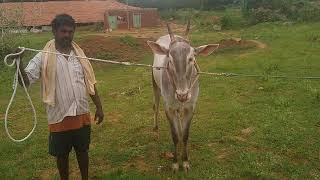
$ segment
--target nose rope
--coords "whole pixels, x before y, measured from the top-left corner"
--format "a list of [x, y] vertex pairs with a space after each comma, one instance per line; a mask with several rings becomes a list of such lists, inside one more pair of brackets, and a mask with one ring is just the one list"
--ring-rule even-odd
[[191, 84], [188, 90], [188, 93], [191, 91], [195, 84], [198, 80], [200, 76], [200, 73], [198, 72], [201, 72], [200, 68], [197, 63], [195, 59], [194, 64], [196, 71], [196, 76], [192, 83]]
[[[173, 64], [171, 59], [170, 59], [167, 64], [167, 67], [163, 69], [166, 69], [167, 70], [167, 74], [168, 78], [172, 85], [175, 91], [177, 90], [176, 82], [174, 76], [172, 76], [176, 74], [176, 70], [174, 65]], [[191, 93], [190, 92], [198, 80], [200, 76], [200, 72], [201, 72], [200, 68], [195, 59], [194, 64], [194, 66], [196, 71], [196, 75], [194, 79], [189, 83], [189, 87], [188, 88], [187, 93]], [[172, 73], [169, 69], [169, 66], [171, 63], [172, 69], [173, 72]]]
[[[171, 83], [173, 86], [175, 92], [177, 89], [176, 83], [175, 79], [173, 75], [176, 74], [175, 66], [173, 64], [171, 60], [170, 59], [167, 65], [167, 69], [166, 67], [167, 71], [167, 73], [168, 77], [171, 82]], [[172, 67], [174, 72], [171, 72], [169, 68], [169, 67], [170, 63]]]

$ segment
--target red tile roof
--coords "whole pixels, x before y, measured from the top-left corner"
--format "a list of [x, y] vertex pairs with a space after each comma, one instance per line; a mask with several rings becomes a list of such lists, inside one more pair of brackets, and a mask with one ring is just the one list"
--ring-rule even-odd
[[[15, 19], [21, 17], [22, 21], [22, 25], [27, 26], [34, 26], [49, 25], [54, 17], [58, 14], [65, 13], [71, 15], [75, 19], [77, 23], [82, 23], [103, 22], [106, 10], [126, 10], [127, 8], [131, 10], [136, 9], [141, 9], [141, 8], [130, 6], [117, 2], [114, 0], [108, 0], [106, 1], [60, 1], [38, 2], [33, 2], [11, 3], [0, 3], [0, 13], [2, 9], [5, 16], [11, 18]], [[1, 21], [0, 24], [4, 24]]]

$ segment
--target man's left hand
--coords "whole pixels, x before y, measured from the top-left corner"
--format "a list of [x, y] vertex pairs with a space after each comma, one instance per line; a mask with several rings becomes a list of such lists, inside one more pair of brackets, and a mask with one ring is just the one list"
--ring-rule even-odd
[[95, 124], [99, 124], [103, 121], [104, 117], [104, 114], [102, 108], [97, 108], [96, 111], [94, 120], [98, 123]]

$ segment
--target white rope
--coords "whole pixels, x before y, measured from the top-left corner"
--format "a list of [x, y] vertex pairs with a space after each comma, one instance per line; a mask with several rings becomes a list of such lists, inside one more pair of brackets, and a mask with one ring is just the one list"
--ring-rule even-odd
[[108, 60], [100, 59], [96, 58], [92, 58], [79, 56], [75, 56], [73, 55], [60, 53], [47, 51], [34, 49], [30, 48], [22, 47], [18, 47], [21, 49], [28, 50], [26, 51], [40, 52], [54, 54], [58, 55], [62, 55], [68, 57], [72, 56], [77, 58], [84, 59], [82, 58], [87, 59], [93, 61], [102, 62], [112, 64], [117, 64], [129, 66], [138, 66], [154, 68], [160, 69], [161, 68], [166, 68], [164, 67], [155, 67], [151, 65], [146, 64], [142, 64], [127, 62], [123, 62]]
[[[35, 129], [37, 124], [36, 112], [30, 96], [25, 85], [25, 83], [19, 67], [20, 65], [20, 57], [14, 59], [12, 63], [10, 65], [7, 61], [9, 57], [14, 56], [21, 55], [24, 51], [28, 51], [48, 53], [60, 55], [63, 55], [67, 57], [69, 57], [72, 55], [60, 53], [40, 50], [29, 48], [23, 47], [19, 47], [21, 50], [21, 52], [10, 54], [9, 54], [4, 58], [4, 62], [7, 66], [11, 67], [15, 65], [16, 63], [16, 71], [13, 84], [13, 88], [14, 90], [8, 105], [5, 116], [5, 129], [7, 134], [12, 141], [17, 142], [22, 142], [29, 138], [31, 136]], [[16, 93], [18, 83], [18, 79], [19, 75], [22, 82], [24, 90], [26, 94], [32, 108], [34, 116], [34, 124], [33, 128], [27, 136], [21, 139], [14, 139], [9, 132], [8, 127], [8, 114], [12, 103]], [[240, 74], [234, 73], [220, 73], [206, 72], [202, 72], [199, 68], [198, 73], [198, 75], [204, 74], [205, 75], [217, 76], [234, 77], [250, 77], [257, 78], [262, 77], [282, 79], [300, 79], [319, 80], [320, 78], [320, 77], [316, 76], [312, 77], [306, 77], [284, 76], [273, 76], [267, 75], [269, 76], [257, 75]], [[142, 64], [127, 62], [123, 62], [93, 58], [84, 57], [78, 56], [72, 56], [78, 58], [83, 58], [94, 61], [108, 63], [113, 64], [117, 64], [129, 66], [139, 66], [159, 69], [164, 68], [168, 68], [166, 67], [157, 67], [150, 65], [146, 64]]]
[[[33, 133], [35, 129], [37, 124], [37, 120], [35, 108], [33, 104], [30, 96], [27, 90], [27, 88], [23, 79], [23, 77], [19, 67], [20, 65], [20, 61], [21, 61], [19, 56], [13, 60], [11, 64], [8, 63], [8, 58], [11, 56], [15, 56], [20, 55], [24, 52], [25, 48], [24, 50], [23, 48], [21, 52], [7, 55], [4, 59], [4, 63], [8, 66], [11, 67], [15, 65], [16, 65], [16, 70], [13, 83], [13, 93], [10, 100], [6, 110], [4, 123], [5, 125], [5, 129], [8, 136], [12, 141], [17, 142], [22, 142], [28, 139]], [[29, 133], [28, 135], [21, 139], [16, 139], [10, 134], [8, 126], [8, 114], [15, 96], [18, 84], [18, 79], [19, 75], [25, 92], [32, 108], [34, 120], [34, 124], [32, 129]]]
[[[294, 76], [282, 76], [262, 75], [247, 74], [229, 73], [224, 73], [206, 72], [200, 71], [200, 68], [198, 71], [199, 76], [200, 74], [205, 75], [216, 76], [235, 77], [243, 77], [262, 78], [266, 78], [285, 79], [303, 79], [316, 80], [320, 80], [320, 77], [318, 76], [306, 76], [302, 77]], [[161, 69], [165, 69], [168, 67], [158, 67], [146, 64], [140, 64], [128, 62], [123, 62], [108, 60], [101, 59], [95, 58], [91, 58], [78, 56], [74, 56], [74, 57], [79, 58], [83, 58], [94, 61], [108, 63], [112, 64], [116, 64], [130, 66], [138, 66], [154, 68], [159, 70]], [[20, 49], [29, 51], [38, 52], [50, 53], [52, 54], [63, 55], [67, 57], [71, 56], [72, 55], [60, 53], [47, 51], [40, 50], [29, 48], [23, 47], [19, 47]]]

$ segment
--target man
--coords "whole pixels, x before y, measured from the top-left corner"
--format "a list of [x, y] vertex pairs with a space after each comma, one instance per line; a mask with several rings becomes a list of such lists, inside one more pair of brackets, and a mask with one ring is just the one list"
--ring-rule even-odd
[[[49, 153], [57, 158], [57, 166], [61, 179], [68, 179], [69, 175], [69, 154], [72, 148], [74, 148], [81, 173], [82, 179], [88, 179], [88, 153], [90, 141], [90, 132], [91, 130], [89, 109], [87, 97], [88, 92], [96, 107], [95, 120], [99, 124], [103, 121], [104, 115], [98, 93], [95, 86], [96, 82], [93, 70], [90, 63], [87, 59], [77, 58], [73, 56], [85, 56], [80, 47], [72, 41], [76, 27], [74, 18], [66, 14], [56, 15], [52, 22], [52, 31], [54, 36], [54, 40], [49, 41], [44, 48], [44, 51], [48, 51], [53, 52], [71, 55], [70, 57], [59, 54], [45, 53], [38, 53], [29, 63], [24, 70], [21, 62], [20, 67], [25, 84], [28, 86], [33, 83], [41, 77], [41, 81], [42, 99], [45, 104], [48, 118], [49, 130]], [[21, 85], [21, 79], [19, 81]]]

